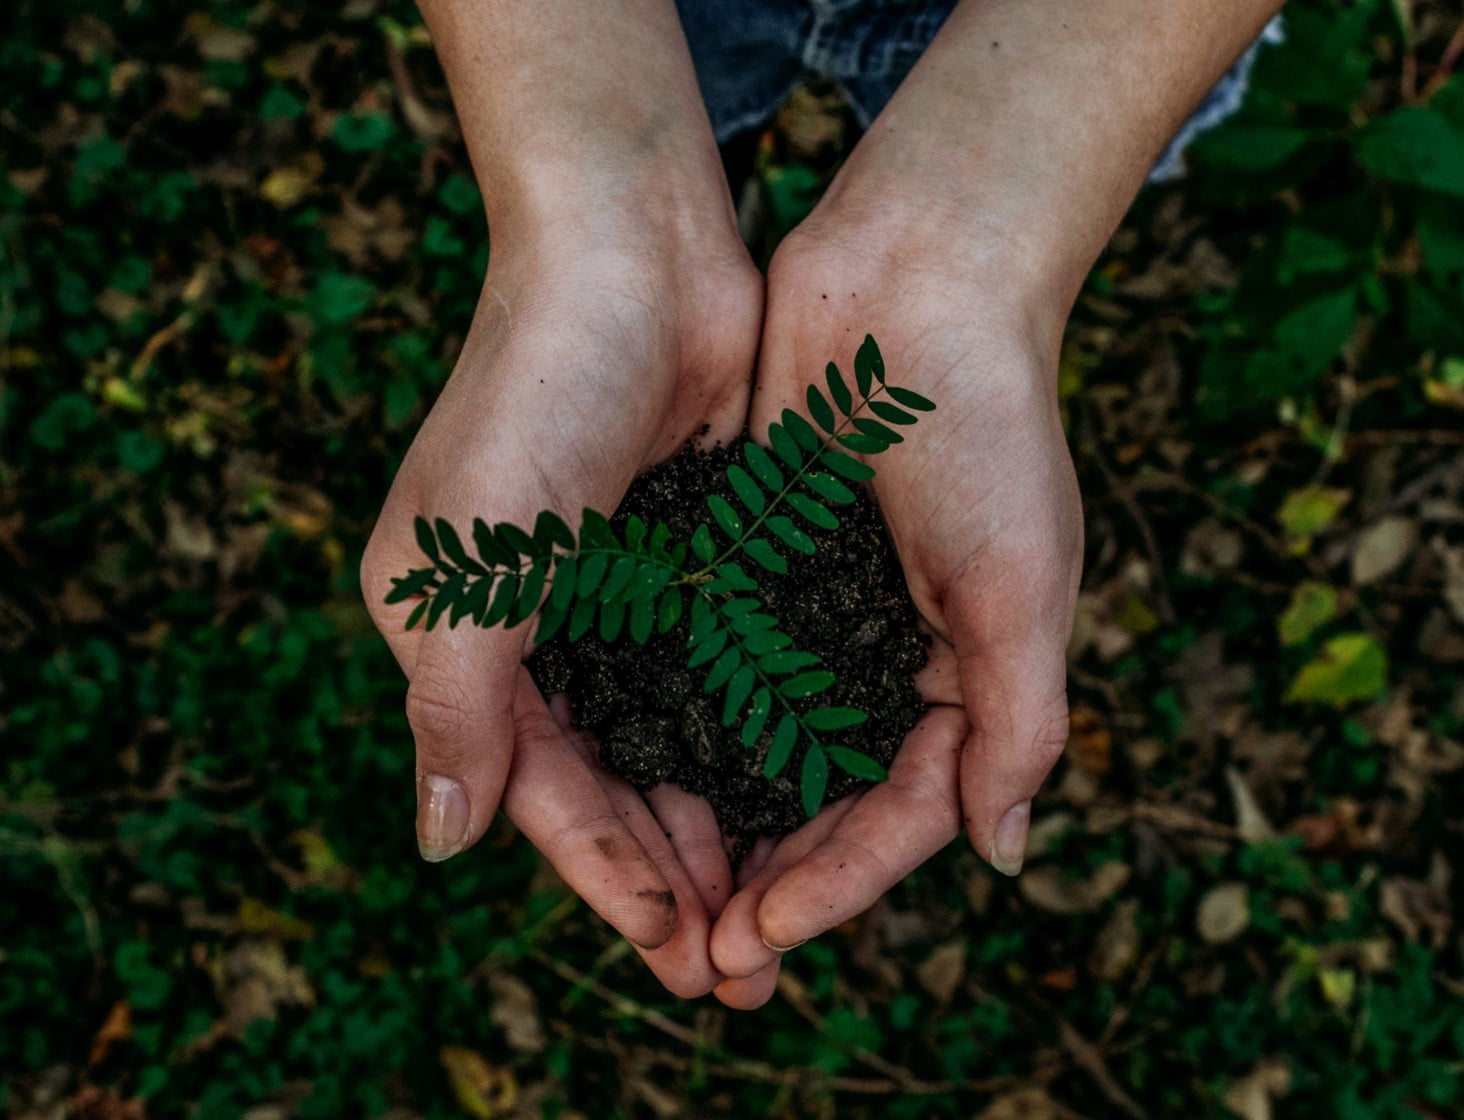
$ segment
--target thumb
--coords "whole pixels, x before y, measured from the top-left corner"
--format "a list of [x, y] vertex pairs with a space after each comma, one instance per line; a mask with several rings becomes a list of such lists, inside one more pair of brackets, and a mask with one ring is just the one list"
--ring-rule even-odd
[[479, 628], [467, 616], [454, 628], [445, 613], [429, 631], [420, 623], [408, 631], [404, 625], [422, 601], [419, 597], [400, 602], [387, 602], [394, 579], [422, 566], [424, 557], [400, 528], [413, 520], [394, 507], [392, 495], [366, 550], [361, 567], [361, 585], [370, 613], [409, 680], [405, 709], [416, 747], [417, 835], [422, 858], [438, 863], [470, 846], [484, 833], [495, 815], [507, 778], [514, 741], [514, 696], [530, 626], [510, 630]]
[[1024, 861], [1033, 797], [1065, 748], [1068, 735], [1068, 710], [1066, 690], [1066, 648], [1071, 628], [1071, 598], [1059, 584], [1052, 594], [1002, 595], [965, 588], [954, 593], [953, 632], [963, 699], [971, 729], [961, 751], [959, 776], [964, 827], [975, 850], [1002, 874], [1017, 875]]
[[487, 829], [496, 812], [506, 782], [514, 744], [514, 697], [528, 629], [485, 631], [468, 621], [456, 628], [448, 628], [444, 619], [435, 629], [421, 636], [406, 698], [406, 713], [416, 746], [417, 804], [416, 830], [421, 857], [431, 862], [443, 861], [475, 843]]

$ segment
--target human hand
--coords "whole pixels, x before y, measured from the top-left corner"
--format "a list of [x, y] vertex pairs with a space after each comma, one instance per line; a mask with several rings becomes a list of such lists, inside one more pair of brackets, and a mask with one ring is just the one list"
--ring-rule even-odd
[[860, 912], [964, 829], [978, 853], [1009, 875], [1021, 868], [1032, 797], [1062, 750], [1067, 736], [1065, 651], [1071, 628], [1081, 563], [1082, 512], [1056, 402], [1055, 377], [1062, 322], [1040, 290], [1002, 268], [998, 253], [983, 263], [975, 247], [953, 244], [948, 231], [932, 230], [927, 241], [910, 225], [881, 240], [877, 223], [848, 224], [837, 206], [819, 212], [785, 241], [772, 262], [752, 430], [760, 430], [785, 407], [802, 408], [805, 387], [832, 355], [845, 370], [866, 331], [878, 339], [892, 378], [939, 403], [907, 440], [879, 456], [874, 488], [920, 614], [934, 636], [930, 659], [918, 682], [932, 709], [902, 745], [885, 783], [827, 808], [796, 834], [754, 849], [736, 893], [712, 929], [712, 961], [726, 978], [715, 991], [731, 1007], [758, 1007], [773, 992], [782, 952]]
[[761, 312], [761, 282], [729, 226], [723, 239], [691, 247], [638, 228], [632, 249], [592, 244], [583, 236], [519, 238], [495, 229], [495, 255], [478, 309], [454, 372], [403, 461], [363, 559], [362, 584], [369, 609], [408, 677], [407, 712], [417, 746], [419, 840], [424, 857], [435, 862], [461, 851], [481, 837], [499, 805], [586, 901], [640, 949], [657, 975], [677, 995], [704, 994], [716, 980], [706, 952], [713, 902], [718, 906], [732, 892], [719, 832], [706, 802], [665, 786], [642, 797], [595, 766], [581, 736], [569, 732], [562, 705], [552, 712], [521, 665], [533, 627], [485, 630], [470, 626], [402, 629], [413, 603], [384, 604], [391, 578], [421, 564], [413, 519], [443, 517], [465, 534], [474, 517], [529, 525], [545, 507], [576, 523], [582, 507], [613, 510], [636, 474], [673, 453], [707, 424], [710, 439], [728, 439], [741, 429]]

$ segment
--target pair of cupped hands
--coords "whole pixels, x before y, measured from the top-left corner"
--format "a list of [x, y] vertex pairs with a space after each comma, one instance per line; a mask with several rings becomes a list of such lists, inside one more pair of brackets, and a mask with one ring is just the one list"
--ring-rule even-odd
[[[470, 848], [501, 808], [578, 894], [631, 943], [670, 992], [754, 1009], [773, 995], [783, 953], [855, 915], [964, 831], [978, 854], [1008, 875], [1021, 869], [1032, 798], [1067, 741], [1065, 654], [1080, 572], [1082, 516], [1054, 388], [1063, 317], [1020, 258], [982, 230], [966, 236], [905, 193], [854, 205], [836, 189], [779, 247], [764, 279], [739, 239], [725, 187], [718, 205], [691, 215], [651, 196], [618, 202], [614, 193], [558, 216], [526, 210], [493, 221], [493, 252], [481, 299], [454, 372], [403, 461], [364, 557], [361, 584], [370, 610], [410, 681], [405, 705], [416, 744], [419, 847], [434, 862]], [[403, 629], [411, 604], [384, 605], [391, 578], [421, 564], [412, 519], [443, 517], [465, 531], [474, 517], [527, 525], [546, 507], [576, 524], [583, 507], [613, 511], [633, 478], [694, 438], [713, 443], [764, 431], [786, 406], [802, 410], [806, 388], [832, 359], [847, 371], [866, 333], [877, 338], [892, 382], [915, 389], [939, 404], [904, 443], [879, 456], [873, 487], [919, 611], [934, 640], [918, 683], [931, 708], [900, 749], [887, 781], [827, 807], [793, 835], [759, 841], [734, 875], [725, 839], [706, 801], [666, 784], [642, 793], [598, 767], [593, 741], [570, 725], [565, 698], [542, 696], [522, 665], [534, 627]]]

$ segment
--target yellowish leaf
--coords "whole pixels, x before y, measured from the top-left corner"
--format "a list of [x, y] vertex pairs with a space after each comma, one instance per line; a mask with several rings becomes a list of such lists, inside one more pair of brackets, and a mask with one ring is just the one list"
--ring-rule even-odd
[[1351, 498], [1351, 492], [1343, 489], [1306, 485], [1287, 496], [1276, 516], [1289, 538], [1289, 546], [1293, 554], [1300, 555], [1309, 551], [1312, 537], [1330, 524]]
[[1291, 601], [1278, 621], [1278, 633], [1282, 645], [1292, 646], [1303, 643], [1320, 627], [1334, 618], [1337, 612], [1338, 598], [1336, 591], [1328, 585], [1317, 581], [1306, 581], [1297, 585], [1293, 591]]
[[266, 935], [283, 940], [311, 940], [316, 935], [312, 924], [275, 909], [256, 899], [246, 897], [241, 901], [238, 914], [241, 925], [246, 932]]
[[493, 1066], [474, 1050], [460, 1046], [443, 1046], [438, 1054], [459, 1104], [468, 1114], [481, 1120], [493, 1120], [510, 1112], [517, 1103], [518, 1087], [511, 1068]]
[[1348, 633], [1336, 637], [1327, 642], [1319, 656], [1301, 669], [1285, 696], [1288, 701], [1311, 701], [1340, 707], [1352, 702], [1374, 698], [1386, 688], [1388, 667], [1386, 652], [1370, 635], [1363, 633]]
[[1352, 1002], [1356, 989], [1356, 973], [1350, 969], [1322, 969], [1317, 976], [1324, 999], [1338, 1011], [1344, 1011]]
[[313, 180], [308, 172], [300, 168], [291, 166], [280, 168], [270, 173], [260, 185], [259, 192], [263, 198], [281, 209], [288, 209], [302, 200], [311, 188]]

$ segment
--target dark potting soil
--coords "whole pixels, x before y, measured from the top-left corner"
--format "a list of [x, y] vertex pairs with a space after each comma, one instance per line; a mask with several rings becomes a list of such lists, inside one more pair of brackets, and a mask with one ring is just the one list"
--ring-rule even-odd
[[[686, 668], [688, 618], [639, 647], [625, 635], [606, 645], [593, 630], [573, 643], [557, 637], [538, 649], [527, 665], [544, 694], [567, 692], [575, 725], [597, 735], [601, 764], [643, 790], [667, 780], [708, 799], [726, 835], [738, 838], [743, 851], [757, 835], [785, 835], [805, 822], [798, 783], [803, 752], [801, 743], [779, 776], [769, 782], [761, 772], [776, 718], [750, 749], [742, 746], [738, 729], [721, 726], [722, 691], [707, 693], [702, 686], [708, 667]], [[926, 710], [910, 676], [925, 663], [927, 642], [876, 505], [862, 491], [858, 503], [835, 507], [842, 525], [831, 532], [803, 525], [818, 547], [812, 557], [781, 549], [789, 558], [787, 575], [775, 575], [746, 560], [743, 565], [761, 584], [758, 596], [798, 648], [818, 655], [838, 679], [826, 693], [801, 703], [807, 708], [836, 705], [858, 708], [870, 716], [865, 724], [837, 733], [837, 741], [889, 766], [900, 743]], [[697, 525], [711, 520], [704, 497], [712, 492], [733, 498], [724, 473], [734, 454], [721, 447], [707, 450], [688, 449], [635, 481], [612, 521], [619, 528], [631, 514], [668, 524], [675, 540], [688, 541]], [[837, 799], [868, 785], [831, 765], [827, 800]]]

